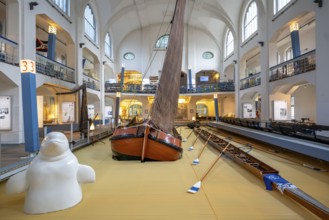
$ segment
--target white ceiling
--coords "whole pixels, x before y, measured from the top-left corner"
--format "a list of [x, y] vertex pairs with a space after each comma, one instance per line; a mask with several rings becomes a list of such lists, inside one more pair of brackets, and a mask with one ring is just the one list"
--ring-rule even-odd
[[[93, 0], [96, 6], [99, 19], [100, 17], [99, 23], [104, 31], [103, 36], [106, 32], [110, 31], [112, 37], [116, 44], [120, 44], [123, 39], [131, 32], [141, 29], [150, 25], [160, 25], [164, 22], [165, 27], [172, 19], [176, 0]], [[225, 27], [229, 27], [235, 36], [235, 30], [232, 28], [238, 26], [239, 16], [241, 6], [244, 0], [186, 0], [185, 21], [188, 26], [202, 30], [207, 33], [219, 44], [223, 41]]]

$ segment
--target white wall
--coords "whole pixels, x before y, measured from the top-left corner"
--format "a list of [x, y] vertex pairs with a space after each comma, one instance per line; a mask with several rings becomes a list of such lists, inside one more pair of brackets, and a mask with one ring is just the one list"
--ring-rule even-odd
[[[158, 27], [154, 26], [150, 26], [141, 30], [137, 30], [129, 34], [122, 42], [116, 60], [118, 60], [117, 69], [121, 68], [121, 63], [125, 63], [125, 68], [128, 70], [136, 70], [142, 72], [144, 75], [147, 68], [149, 60], [156, 53], [155, 59], [153, 61], [144, 78], [148, 78], [150, 76], [158, 75], [160, 69], [162, 70], [165, 54], [165, 50], [153, 51], [157, 39]], [[187, 36], [185, 32], [185, 39], [183, 55], [182, 71], [188, 72], [188, 67], [192, 68], [192, 77], [195, 78], [195, 73], [201, 70], [219, 70], [220, 51], [215, 41], [211, 37], [200, 30], [194, 29], [190, 27], [189, 32], [192, 36]], [[131, 52], [135, 54], [135, 59], [131, 61], [124, 60], [123, 55], [127, 52]], [[209, 60], [202, 59], [202, 54], [207, 51], [214, 53], [214, 58]], [[187, 38], [191, 41], [185, 47]], [[162, 33], [159, 37], [163, 35]]]

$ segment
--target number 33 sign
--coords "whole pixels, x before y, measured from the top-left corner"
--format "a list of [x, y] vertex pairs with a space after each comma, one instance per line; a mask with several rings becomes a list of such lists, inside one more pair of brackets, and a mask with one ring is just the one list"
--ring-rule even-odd
[[28, 72], [32, 73], [36, 73], [35, 66], [35, 61], [30, 60], [26, 59], [22, 60], [20, 62], [20, 67], [21, 73], [26, 73]]

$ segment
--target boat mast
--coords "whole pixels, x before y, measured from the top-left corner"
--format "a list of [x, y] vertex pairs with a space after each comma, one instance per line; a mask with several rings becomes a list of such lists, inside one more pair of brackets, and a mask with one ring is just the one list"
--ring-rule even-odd
[[168, 48], [166, 54], [165, 60], [163, 65], [162, 72], [157, 90], [155, 96], [151, 112], [151, 119], [159, 128], [165, 132], [169, 133], [172, 131], [177, 110], [178, 101], [179, 95], [181, 72], [182, 60], [183, 46], [184, 30], [184, 13], [186, 2], [186, 0], [177, 0], [169, 39]]

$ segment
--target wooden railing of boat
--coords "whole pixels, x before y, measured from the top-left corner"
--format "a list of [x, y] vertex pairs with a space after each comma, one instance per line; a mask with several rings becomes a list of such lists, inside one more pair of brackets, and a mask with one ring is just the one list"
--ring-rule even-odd
[[[266, 185], [266, 189], [272, 190], [272, 187], [277, 189], [283, 194], [291, 198], [300, 204], [319, 217], [323, 219], [329, 219], [329, 208], [324, 205], [300, 189], [284, 179], [280, 176], [278, 171], [256, 158], [252, 156], [238, 147], [231, 144], [226, 150], [224, 154], [228, 157], [242, 166], [264, 181]], [[217, 150], [222, 151], [227, 143], [225, 140], [217, 136], [213, 132], [209, 140], [209, 144]], [[194, 132], [199, 135], [202, 139], [207, 140], [211, 133], [203, 129], [195, 127]]]

